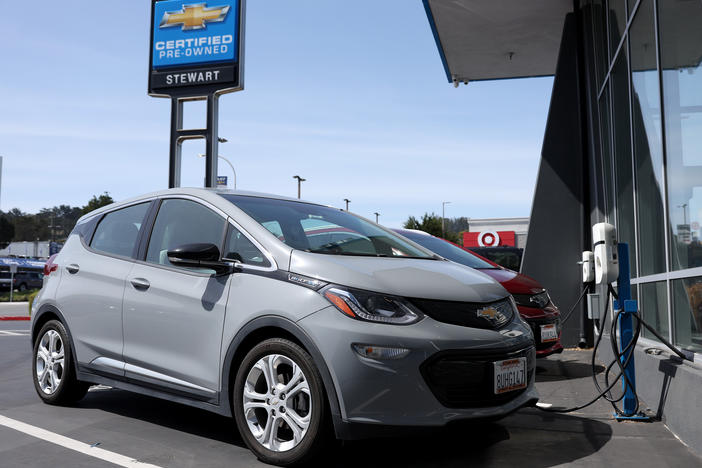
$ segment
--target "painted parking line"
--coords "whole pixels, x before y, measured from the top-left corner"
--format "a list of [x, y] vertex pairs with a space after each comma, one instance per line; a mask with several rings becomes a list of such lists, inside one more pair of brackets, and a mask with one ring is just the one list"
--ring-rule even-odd
[[103, 460], [122, 467], [139, 468], [161, 468], [156, 465], [140, 462], [130, 457], [119, 454], [84, 443], [38, 427], [34, 426], [0, 415], [0, 425], [7, 427], [34, 437], [89, 456]]
[[29, 331], [27, 330], [0, 330], [0, 336], [29, 336]]

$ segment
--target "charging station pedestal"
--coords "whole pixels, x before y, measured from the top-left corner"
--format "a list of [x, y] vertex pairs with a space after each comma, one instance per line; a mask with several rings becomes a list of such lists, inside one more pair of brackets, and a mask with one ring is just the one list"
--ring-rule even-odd
[[[614, 301], [615, 317], [617, 312], [622, 311], [619, 319], [620, 347], [620, 354], [628, 346], [634, 337], [633, 319], [632, 314], [638, 314], [638, 304], [636, 300], [631, 299], [631, 292], [629, 262], [629, 247], [627, 243], [618, 243], [619, 264], [618, 291], [618, 299]], [[631, 386], [627, 385], [626, 380], [622, 379], [624, 393], [622, 413], [614, 413], [615, 419], [620, 420], [650, 421], [649, 417], [640, 412], [637, 413], [636, 403], [635, 348], [635, 343], [626, 355], [621, 356], [622, 363], [630, 358], [624, 372]]]

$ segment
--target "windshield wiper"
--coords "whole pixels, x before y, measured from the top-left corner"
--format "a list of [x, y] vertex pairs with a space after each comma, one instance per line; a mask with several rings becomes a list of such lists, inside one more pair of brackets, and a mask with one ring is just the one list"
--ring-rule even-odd
[[307, 250], [307, 252], [331, 255], [358, 256], [379, 257], [389, 257], [385, 254], [369, 253], [345, 252], [339, 251], [337, 252], [326, 250]]
[[439, 260], [435, 257], [404, 256], [390, 256], [386, 254], [372, 253], [348, 252], [337, 252], [322, 250], [306, 250], [307, 252], [314, 253], [329, 255], [353, 256], [368, 257], [394, 258], [395, 259], [410, 259], [433, 260]]

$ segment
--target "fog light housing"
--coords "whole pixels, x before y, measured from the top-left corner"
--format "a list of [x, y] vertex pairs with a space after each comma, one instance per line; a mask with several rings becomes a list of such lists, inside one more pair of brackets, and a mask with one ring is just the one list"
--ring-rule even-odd
[[359, 356], [370, 359], [391, 360], [404, 358], [409, 354], [410, 350], [405, 348], [380, 346], [365, 344], [355, 343], [352, 344], [352, 348]]

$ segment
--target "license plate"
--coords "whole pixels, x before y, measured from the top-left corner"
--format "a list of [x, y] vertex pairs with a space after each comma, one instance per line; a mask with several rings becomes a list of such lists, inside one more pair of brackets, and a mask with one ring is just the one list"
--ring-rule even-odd
[[546, 325], [540, 325], [541, 341], [542, 343], [549, 342], [558, 341], [558, 332], [555, 324], [550, 324]]
[[526, 357], [520, 357], [507, 360], [494, 362], [494, 393], [498, 394], [521, 389], [526, 388], [527, 384], [526, 371]]

